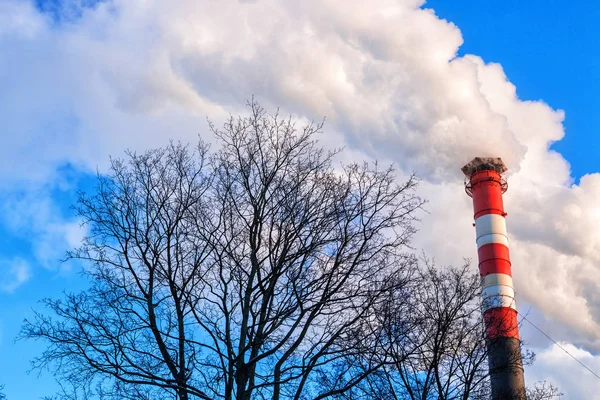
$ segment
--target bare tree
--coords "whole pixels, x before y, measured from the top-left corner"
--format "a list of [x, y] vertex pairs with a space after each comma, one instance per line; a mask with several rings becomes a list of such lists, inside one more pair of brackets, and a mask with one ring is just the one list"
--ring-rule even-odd
[[393, 347], [393, 375], [390, 369], [386, 369], [391, 381], [408, 393], [411, 399], [465, 399], [473, 398], [484, 389], [487, 382], [487, 356], [479, 303], [479, 277], [471, 272], [468, 262], [461, 268], [447, 268], [437, 269], [428, 264], [419, 270], [421, 283], [414, 294], [413, 310], [417, 323], [408, 337], [410, 345], [403, 348]]
[[[378, 352], [382, 366], [378, 371], [370, 375], [359, 385], [342, 397], [347, 400], [369, 399], [386, 400], [427, 400], [431, 399], [458, 400], [487, 400], [491, 398], [488, 358], [489, 347], [486, 341], [485, 326], [481, 313], [480, 279], [479, 274], [473, 272], [468, 261], [461, 267], [436, 267], [427, 257], [422, 257], [411, 284], [394, 293], [389, 291], [390, 299], [377, 313], [377, 318], [371, 324], [371, 329], [380, 331], [378, 338], [380, 342], [378, 346], [368, 346], [363, 350], [366, 354], [374, 348]], [[555, 399], [561, 395], [556, 388], [545, 382], [539, 382], [528, 388], [527, 392], [507, 395], [506, 400], [526, 399], [530, 400]], [[533, 362], [533, 352], [523, 352], [525, 365]], [[507, 367], [522, 366], [522, 360], [507, 360]]]
[[560, 390], [548, 382], [542, 381], [543, 382], [538, 382], [527, 390], [527, 400], [550, 400], [558, 398], [562, 398], [563, 394]]
[[90, 232], [82, 246], [67, 257], [85, 262], [90, 289], [57, 300], [45, 299], [48, 310], [25, 322], [21, 337], [47, 341], [47, 350], [33, 362], [36, 368], [49, 368], [63, 382], [86, 392], [80, 396], [127, 399], [251, 399], [318, 399], [336, 397], [356, 387], [380, 369], [386, 361], [374, 350], [383, 344], [372, 324], [392, 293], [404, 291], [413, 283], [414, 258], [407, 253], [416, 211], [424, 202], [413, 193], [418, 181], [413, 177], [397, 185], [393, 169], [357, 163], [335, 170], [331, 164], [336, 152], [325, 152], [314, 140], [322, 125], [313, 123], [297, 129], [294, 120], [268, 114], [252, 101], [248, 117], [230, 118], [222, 128], [211, 127], [221, 147], [211, 155], [203, 143], [195, 151], [179, 144], [137, 155], [129, 152], [127, 160], [113, 160], [110, 175], [100, 175], [94, 195], [81, 194], [76, 208]]
[[430, 261], [423, 257], [423, 262], [418, 266], [409, 292], [392, 293], [388, 303], [377, 312], [378, 318], [374, 324], [380, 332], [381, 347], [385, 350], [379, 354], [385, 361], [379, 371], [369, 376], [361, 386], [354, 391], [354, 398], [427, 400], [432, 399], [484, 399], [488, 397], [487, 353], [480, 307], [480, 280], [467, 263], [461, 267], [436, 268]]

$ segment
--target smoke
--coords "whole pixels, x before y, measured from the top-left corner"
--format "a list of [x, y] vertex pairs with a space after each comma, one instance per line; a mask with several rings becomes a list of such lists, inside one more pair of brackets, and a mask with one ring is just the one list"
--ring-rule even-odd
[[125, 148], [141, 149], [161, 145], [171, 138], [192, 141], [206, 133], [206, 116], [218, 121], [229, 113], [243, 112], [245, 102], [253, 93], [266, 107], [278, 107], [307, 119], [327, 118], [325, 143], [348, 146], [350, 154], [394, 161], [405, 175], [415, 170], [423, 180], [422, 192], [430, 202], [415, 244], [444, 263], [460, 263], [463, 257], [476, 257], [470, 200], [463, 192], [460, 168], [475, 156], [501, 156], [509, 167], [509, 189], [505, 198], [518, 301], [533, 305], [569, 340], [591, 351], [600, 351], [600, 297], [596, 292], [600, 276], [600, 210], [596, 204], [600, 194], [600, 174], [586, 175], [574, 186], [567, 160], [548, 148], [564, 136], [563, 113], [540, 101], [522, 101], [499, 64], [490, 64], [475, 55], [456, 57], [462, 38], [459, 28], [435, 15], [418, 0], [234, 1], [183, 0], [175, 2], [116, 0], [79, 8], [72, 18], [57, 24], [56, 19], [35, 9], [32, 4], [14, 1], [4, 2], [0, 14], [0, 77], [2, 113], [6, 144], [0, 148], [0, 172], [12, 167], [16, 173], [0, 173], [0, 187], [18, 181], [46, 182], [65, 162], [87, 172], [106, 165], [109, 154], [120, 155]]

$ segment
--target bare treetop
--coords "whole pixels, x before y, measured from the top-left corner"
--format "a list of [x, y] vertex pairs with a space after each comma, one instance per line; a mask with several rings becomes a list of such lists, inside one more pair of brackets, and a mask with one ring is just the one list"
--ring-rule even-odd
[[501, 174], [506, 172], [507, 168], [501, 158], [497, 157], [475, 157], [473, 160], [460, 169], [468, 177], [472, 176], [474, 173], [485, 170], [490, 170], [495, 171]]

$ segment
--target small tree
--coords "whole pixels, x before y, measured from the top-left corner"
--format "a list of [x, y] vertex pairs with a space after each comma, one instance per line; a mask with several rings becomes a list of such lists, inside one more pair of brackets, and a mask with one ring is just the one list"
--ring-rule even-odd
[[322, 125], [310, 123], [299, 130], [293, 120], [269, 115], [252, 101], [248, 117], [230, 118], [222, 129], [210, 126], [221, 147], [212, 155], [202, 142], [194, 151], [179, 144], [141, 154], [128, 153], [128, 160], [112, 160], [111, 174], [99, 176], [96, 191], [90, 196], [81, 193], [76, 209], [90, 231], [82, 246], [67, 257], [86, 262], [85, 274], [90, 278], [90, 289], [58, 300], [45, 299], [49, 311], [25, 322], [21, 337], [46, 340], [48, 348], [34, 363], [35, 368], [49, 367], [59, 379], [107, 398], [250, 399], [319, 399], [337, 396], [351, 390], [381, 368], [385, 361], [373, 351], [380, 342], [377, 331], [367, 329], [391, 294], [410, 287], [415, 261], [405, 250], [414, 231], [415, 212], [424, 202], [413, 193], [417, 183], [414, 176], [398, 186], [393, 170], [365, 164], [349, 164], [336, 171], [331, 164], [336, 152], [324, 152], [314, 140]]
[[[372, 349], [378, 353], [382, 366], [377, 372], [369, 375], [363, 382], [341, 398], [347, 399], [396, 400], [487, 400], [491, 398], [485, 328], [481, 312], [480, 278], [478, 273], [474, 273], [468, 261], [461, 267], [435, 267], [431, 261], [423, 257], [417, 268], [410, 285], [390, 294], [389, 300], [377, 312], [377, 318], [371, 325], [371, 329], [380, 332], [377, 336], [380, 341], [377, 346], [366, 346], [365, 353]], [[539, 382], [528, 388], [527, 392], [506, 397], [511, 400], [524, 399], [530, 400], [555, 399], [561, 395], [556, 388], [545, 382]], [[524, 352], [524, 362], [529, 365], [533, 360], [533, 352]]]
[[562, 398], [563, 395], [558, 388], [549, 383], [545, 381], [537, 382], [537, 383], [531, 387], [527, 389], [527, 400], [550, 400], [558, 398]]
[[406, 339], [409, 344], [391, 345], [393, 363], [383, 371], [391, 383], [390, 390], [400, 390], [408, 394], [410, 399], [457, 399], [486, 398], [480, 394], [487, 391], [487, 353], [484, 339], [484, 328], [482, 323], [480, 303], [480, 280], [478, 275], [473, 273], [468, 263], [460, 268], [445, 268], [437, 269], [427, 263], [419, 271], [420, 284], [414, 292], [412, 306], [417, 323]]
[[487, 356], [480, 305], [480, 278], [473, 273], [468, 263], [461, 267], [436, 268], [426, 258], [422, 264], [418, 266], [409, 293], [392, 293], [387, 304], [379, 310], [375, 325], [380, 332], [381, 348], [380, 357], [386, 360], [378, 372], [369, 376], [361, 386], [354, 391], [354, 398], [423, 400], [430, 399], [484, 399], [488, 397], [488, 383]]

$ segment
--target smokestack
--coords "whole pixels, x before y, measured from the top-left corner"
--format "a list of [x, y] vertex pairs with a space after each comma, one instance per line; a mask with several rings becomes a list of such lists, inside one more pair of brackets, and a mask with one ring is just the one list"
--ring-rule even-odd
[[512, 278], [505, 219], [506, 214], [504, 210], [502, 195], [507, 189], [507, 183], [502, 174], [506, 171], [506, 167], [500, 158], [483, 158], [477, 157], [463, 167], [462, 171], [467, 178], [465, 189], [468, 195], [472, 197], [473, 201], [480, 276], [482, 280], [483, 314], [486, 330], [486, 337], [490, 377], [493, 400], [518, 399], [525, 399], [525, 392], [516, 307]]

